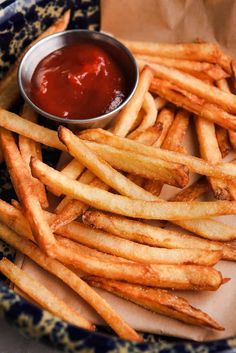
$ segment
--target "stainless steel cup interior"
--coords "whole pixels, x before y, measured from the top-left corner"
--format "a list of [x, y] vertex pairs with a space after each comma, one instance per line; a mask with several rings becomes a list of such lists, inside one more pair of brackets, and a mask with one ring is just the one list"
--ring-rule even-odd
[[[139, 73], [135, 59], [128, 49], [121, 43], [112, 37], [106, 34], [98, 32], [85, 30], [68, 30], [70, 31], [61, 32], [44, 38], [27, 51], [20, 64], [18, 72], [18, 82], [21, 93], [25, 100], [33, 109], [43, 116], [63, 124], [72, 124], [76, 125], [80, 128], [104, 127], [110, 123], [121, 109], [125, 106], [133, 95], [137, 86]], [[123, 70], [127, 81], [127, 97], [121, 105], [111, 112], [91, 119], [67, 119], [56, 116], [44, 111], [32, 102], [29, 96], [29, 89], [32, 76], [39, 62], [48, 55], [54, 51], [62, 47], [80, 42], [88, 41], [94, 41], [107, 51], [116, 60]]]

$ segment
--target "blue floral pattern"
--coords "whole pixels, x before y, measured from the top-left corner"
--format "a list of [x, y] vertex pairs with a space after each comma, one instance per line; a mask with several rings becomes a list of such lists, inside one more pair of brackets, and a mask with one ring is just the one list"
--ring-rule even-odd
[[[0, 314], [17, 327], [25, 335], [42, 341], [66, 352], [71, 353], [158, 353], [215, 353], [224, 352], [231, 353], [236, 352], [236, 338], [206, 343], [200, 343], [188, 342], [178, 339], [149, 334], [144, 334], [144, 343], [138, 344], [122, 340], [111, 335], [109, 328], [99, 328], [98, 332], [94, 333], [75, 327], [59, 319], [30, 303], [8, 288], [4, 277], [0, 277]], [[56, 0], [52, 1], [44, 0], [32, 0], [22, 1], [5, 0], [0, 5], [0, 78], [4, 74], [22, 50], [28, 44], [68, 8], [73, 10], [69, 27], [95, 30], [99, 30], [99, 0], [78, 0], [70, 1]], [[16, 197], [10, 181], [4, 162], [0, 166], [0, 197], [8, 201]], [[0, 240], [0, 259], [4, 256], [14, 261], [14, 250]], [[42, 153], [45, 161], [54, 166], [59, 156], [57, 151], [47, 148], [47, 153]]]

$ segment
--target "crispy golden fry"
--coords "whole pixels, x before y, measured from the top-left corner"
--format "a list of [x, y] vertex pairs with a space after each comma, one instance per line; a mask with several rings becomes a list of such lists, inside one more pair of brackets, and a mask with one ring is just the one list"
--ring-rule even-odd
[[[154, 265], [140, 264], [114, 256], [106, 254], [79, 244], [67, 239], [61, 237], [57, 237], [57, 241], [58, 245], [56, 249], [57, 253], [57, 259], [63, 263], [79, 268], [88, 273], [115, 279], [126, 280], [135, 283], [141, 283], [145, 285], [166, 287], [173, 288], [197, 289], [203, 286], [208, 286], [208, 288], [216, 288], [222, 281], [221, 275], [215, 270], [209, 267], [189, 265], [181, 265], [177, 266], [165, 265]], [[34, 239], [28, 224], [19, 210], [10, 205], [3, 202], [4, 217], [0, 212], [0, 220], [16, 232], [30, 239]], [[78, 223], [74, 222], [57, 230], [57, 233], [72, 239], [77, 236], [78, 227]], [[44, 212], [50, 220], [54, 215]], [[175, 283], [175, 274], [178, 276]], [[206, 276], [212, 276], [208, 280]], [[199, 276], [195, 279], [197, 272]]]
[[[182, 153], [186, 153], [186, 149], [183, 146], [183, 140], [188, 128], [189, 124], [189, 112], [188, 112], [184, 110], [179, 110], [177, 113], [175, 118], [167, 133], [165, 138], [161, 146], [161, 148]], [[156, 196], [159, 196], [161, 192], [162, 188], [164, 184], [158, 181], [148, 180], [147, 180], [144, 186], [145, 189], [151, 193]]]
[[236, 113], [236, 98], [233, 94], [222, 91], [218, 88], [213, 86], [209, 90], [209, 85], [201, 80], [192, 76], [188, 74], [172, 68], [168, 68], [162, 65], [158, 64], [153, 64], [153, 62], [150, 66], [154, 71], [155, 77], [160, 79], [167, 80], [175, 84], [181, 88], [186, 90], [193, 94], [194, 94], [202, 98], [207, 102], [219, 105], [221, 108], [232, 113]]
[[[95, 175], [91, 172], [89, 170], [85, 170], [79, 178], [78, 181], [85, 184], [89, 184], [95, 179]], [[57, 206], [55, 210], [53, 211], [57, 214], [61, 213], [62, 211], [73, 199], [68, 196], [65, 196]], [[73, 159], [71, 163], [74, 161], [78, 163], [79, 166], [81, 164], [75, 159]], [[63, 173], [63, 174], [67, 175], [64, 173]]]
[[64, 151], [66, 151], [66, 147], [58, 140], [57, 132], [36, 124], [30, 121], [24, 119], [16, 114], [0, 108], [0, 126], [11, 131], [23, 136], [27, 137], [35, 141], [54, 148]]
[[65, 30], [69, 22], [70, 16], [70, 10], [67, 10], [62, 17], [47, 29], [22, 52], [15, 63], [10, 69], [8, 73], [5, 76], [0, 82], [0, 107], [5, 109], [9, 109], [18, 99], [20, 95], [19, 89], [17, 83], [17, 73], [19, 64], [21, 59], [27, 50], [32, 46], [38, 41], [51, 34], [59, 32]]
[[141, 176], [148, 179], [158, 180], [162, 181], [167, 184], [182, 188], [186, 186], [189, 180], [189, 177], [187, 168], [179, 164], [170, 163], [163, 160], [150, 157], [141, 153], [138, 154], [131, 151], [123, 150], [103, 144], [94, 142], [86, 141], [86, 145], [94, 151], [100, 157], [109, 163], [112, 167], [132, 174]]
[[217, 106], [213, 104], [203, 101], [195, 95], [191, 94], [192, 97], [186, 96], [187, 91], [180, 89], [169, 82], [162, 80], [158, 79], [154, 79], [150, 88], [150, 90], [173, 103], [179, 107], [181, 107], [212, 122], [214, 122], [227, 129], [236, 130], [236, 120], [234, 115], [228, 113]]
[[143, 70], [140, 76], [138, 86], [133, 96], [130, 101], [120, 113], [116, 119], [116, 122], [112, 130], [114, 134], [122, 136], [126, 136], [133, 126], [143, 103], [144, 97], [149, 88], [153, 77], [153, 72], [147, 67], [143, 69]]
[[155, 148], [138, 143], [135, 141], [124, 138], [119, 137], [112, 134], [104, 130], [100, 129], [91, 129], [83, 132], [80, 137], [87, 140], [94, 141], [121, 149], [134, 152], [137, 154], [140, 153], [155, 158], [160, 158], [167, 161], [172, 162], [183, 164], [187, 166], [190, 171], [198, 173], [204, 175], [222, 178], [236, 178], [236, 171], [235, 164], [231, 163], [224, 163], [218, 164], [214, 166], [199, 158], [188, 155], [181, 154], [176, 152]]
[[196, 265], [172, 265], [154, 264], [150, 265], [131, 262], [127, 262], [127, 260], [119, 261], [115, 262], [104, 258], [104, 256], [99, 258], [92, 256], [87, 252], [87, 248], [62, 237], [57, 236], [57, 240], [60, 246], [56, 249], [57, 253], [57, 257], [59, 261], [66, 264], [82, 270], [87, 273], [103, 277], [126, 281], [139, 284], [163, 288], [170, 288], [192, 290], [216, 290], [224, 281], [220, 273], [212, 267]]
[[132, 182], [122, 174], [114, 169], [107, 163], [103, 160], [97, 156], [97, 154], [90, 150], [80, 138], [74, 135], [71, 131], [66, 128], [61, 126], [58, 130], [58, 134], [61, 141], [65, 144], [68, 149], [69, 153], [78, 160], [82, 164], [87, 168], [95, 175], [105, 183], [121, 194], [135, 199], [148, 200], [156, 200], [157, 198]]
[[143, 55], [137, 54], [135, 57], [139, 64], [139, 59], [142, 68], [145, 60], [146, 64], [155, 63], [160, 64], [171, 68], [175, 68], [190, 74], [204, 74], [211, 79], [216, 80], [220, 80], [229, 76], [229, 74], [222, 69], [219, 65], [206, 62], [193, 61], [180, 59], [160, 57], [160, 56]]
[[209, 192], [209, 184], [206, 178], [204, 177], [202, 177], [186, 188], [177, 193], [174, 197], [170, 198], [169, 201], [179, 201], [183, 202], [188, 201], [193, 201], [197, 199], [199, 197], [208, 192]]
[[216, 137], [218, 144], [222, 157], [223, 159], [226, 155], [227, 156], [231, 149], [228, 132], [227, 130], [218, 125], [216, 125], [215, 128]]
[[85, 328], [90, 330], [94, 330], [94, 326], [90, 322], [85, 319], [75, 310], [70, 307], [61, 300], [45, 287], [30, 276], [15, 265], [10, 261], [5, 258], [0, 261], [0, 271], [14, 283], [18, 288], [24, 292], [34, 301], [39, 305], [53, 314], [66, 321], [77, 326]]
[[170, 108], [163, 108], [158, 115], [154, 126], [149, 128], [144, 131], [140, 132], [135, 136], [134, 140], [141, 143], [158, 147], [161, 145], [166, 135], [168, 130], [174, 119], [174, 109]]
[[[171, 231], [153, 226], [137, 221], [128, 219], [120, 216], [107, 214], [97, 211], [87, 211], [83, 217], [84, 222], [91, 225], [123, 238], [144, 244], [172, 249], [201, 249], [222, 251], [223, 255], [223, 259], [235, 261], [236, 259], [236, 251], [235, 247], [223, 243], [197, 238], [188, 234], [183, 234], [176, 231]], [[0, 221], [16, 232], [29, 239], [34, 240], [30, 227], [28, 222], [19, 209], [17, 209], [4, 201], [0, 200]], [[56, 230], [59, 235], [65, 236], [75, 240], [78, 235], [78, 229], [76, 221], [69, 224]], [[45, 213], [48, 221], [50, 224], [55, 218], [55, 214]], [[97, 254], [96, 250], [92, 255]]]
[[186, 134], [189, 124], [189, 119], [190, 115], [188, 111], [180, 109], [177, 113], [175, 118], [172, 124], [169, 129], [164, 141], [163, 142], [161, 146], [164, 149], [175, 151], [182, 153], [186, 153], [186, 151], [183, 146], [183, 140]]
[[210, 103], [216, 104], [223, 108], [223, 109], [232, 113], [236, 113], [236, 98], [233, 94], [221, 91], [216, 87], [212, 86], [209, 90], [209, 85], [201, 80], [186, 73], [182, 73], [182, 72], [176, 69], [164, 67], [163, 65], [151, 63], [150, 66], [154, 72], [155, 76], [160, 79], [167, 80], [175, 84], [181, 88], [188, 91], [193, 94], [197, 95]]
[[[41, 151], [41, 147], [40, 144], [32, 140], [25, 137], [26, 136], [19, 135], [19, 140], [18, 142], [19, 148], [22, 158], [26, 164], [26, 165], [30, 173], [30, 169], [29, 165], [31, 156], [34, 156], [40, 158], [38, 159], [42, 159]], [[48, 207], [48, 203], [47, 196], [44, 185], [36, 179], [32, 177], [32, 181], [34, 186], [35, 192], [37, 196], [42, 207], [42, 208], [46, 208]], [[23, 107], [22, 114], [22, 116], [26, 119], [34, 122], [37, 123], [37, 114], [32, 110], [30, 106], [25, 103]]]
[[223, 201], [213, 202], [165, 202], [147, 201], [132, 199], [112, 193], [71, 180], [61, 173], [50, 167], [33, 157], [31, 158], [31, 167], [33, 176], [37, 177], [44, 183], [49, 186], [52, 185], [61, 189], [63, 193], [99, 209], [135, 218], [153, 219], [180, 220], [206, 218], [211, 216], [227, 214], [236, 214], [236, 202]]
[[[229, 93], [230, 91], [231, 93], [227, 80], [225, 79], [223, 79], [216, 82], [216, 83], [219, 89], [221, 89], [221, 90]], [[235, 150], [236, 148], [236, 132], [230, 130], [228, 131], [229, 135], [230, 143], [233, 149]], [[233, 72], [235, 72], [234, 69]]]
[[[228, 241], [236, 239], [236, 228], [223, 223], [217, 221], [213, 219], [201, 219], [203, 220], [172, 221], [172, 222], [204, 238], [212, 240], [224, 241]], [[183, 190], [174, 197], [170, 201], [192, 201], [194, 200], [204, 193], [208, 191], [208, 187], [204, 180], [200, 180], [193, 184], [189, 187]]]
[[221, 52], [220, 48], [217, 44], [209, 43], [197, 43], [175, 44], [147, 42], [129, 41], [121, 39], [121, 40], [134, 54], [138, 54], [163, 57], [170, 58], [204, 62], [217, 63], [222, 67], [228, 72], [231, 73], [231, 60], [228, 56]]
[[23, 160], [17, 147], [13, 136], [11, 132], [1, 129], [0, 134], [0, 138], [3, 150], [4, 156], [10, 175], [13, 184], [16, 192], [24, 208], [24, 210], [29, 221], [35, 238], [38, 244], [49, 254], [53, 255], [53, 251], [56, 242], [54, 237], [47, 222], [44, 217], [43, 212], [33, 187], [31, 175]]
[[110, 280], [99, 277], [87, 277], [86, 280], [89, 284], [95, 287], [100, 288], [119, 296], [134, 303], [142, 306], [147, 309], [160, 314], [179, 320], [188, 324], [207, 327], [219, 330], [225, 330], [217, 322], [204, 312], [191, 306], [186, 299], [175, 295], [168, 291], [161, 289], [155, 289], [133, 284]]
[[140, 243], [158, 247], [162, 247], [172, 249], [197, 249], [220, 250], [224, 253], [222, 259], [236, 261], [236, 248], [227, 244], [214, 241], [211, 241], [199, 238], [192, 235], [169, 230], [150, 225], [134, 220], [130, 220], [124, 217], [112, 214], [109, 214], [97, 211], [86, 211], [82, 218], [84, 223], [118, 236], [127, 239]]
[[[216, 136], [214, 124], [200, 117], [195, 117], [195, 124], [197, 136], [199, 144], [200, 152], [202, 158], [213, 164], [217, 164], [222, 162], [222, 156], [219, 148], [218, 143]], [[214, 194], [215, 198], [221, 200], [231, 200], [232, 198], [229, 187], [226, 180], [218, 178], [214, 178], [210, 177], [208, 179]]]
[[136, 134], [154, 125], [157, 115], [157, 110], [155, 102], [153, 96], [148, 92], [147, 91], [144, 97], [143, 106], [142, 106], [145, 112], [145, 114], [139, 126], [127, 136], [130, 138], [135, 138]]
[[[73, 199], [69, 198], [72, 200], [68, 203], [64, 207], [51, 224], [51, 229], [54, 231], [58, 228], [71, 222], [82, 215], [89, 207], [90, 206], [78, 200]], [[98, 178], [94, 178], [89, 184], [93, 187], [95, 187], [104, 190], [109, 190], [110, 187], [99, 179]], [[80, 181], [81, 182], [85, 184], [87, 184], [89, 179], [89, 172], [92, 177], [94, 175], [88, 171], [87, 170], [84, 174], [84, 179], [82, 174]]]
[[212, 266], [221, 259], [223, 253], [219, 250], [215, 251], [198, 249], [161, 249], [144, 245], [138, 244], [132, 241], [125, 239], [97, 230], [91, 228], [79, 223], [74, 223], [70, 225], [69, 231], [65, 226], [59, 230], [63, 232], [62, 234], [79, 243], [103, 252], [137, 262], [149, 264], [195, 264], [208, 266]]
[[142, 340], [133, 329], [129, 327], [117, 313], [108, 305], [106, 301], [72, 271], [56, 260], [51, 258], [46, 255], [35, 245], [30, 241], [19, 236], [4, 225], [0, 223], [0, 238], [19, 251], [26, 255], [47, 271], [59, 278], [80, 296], [97, 311], [97, 312], [114, 330], [121, 338], [133, 340]]

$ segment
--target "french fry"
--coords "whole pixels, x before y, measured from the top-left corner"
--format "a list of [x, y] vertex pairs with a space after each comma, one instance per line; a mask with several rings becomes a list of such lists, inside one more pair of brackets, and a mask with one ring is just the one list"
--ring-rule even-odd
[[35, 245], [31, 242], [19, 236], [4, 225], [0, 223], [0, 238], [5, 241], [10, 245], [27, 256], [47, 271], [60, 279], [80, 296], [97, 311], [97, 312], [114, 330], [122, 339], [141, 340], [137, 333], [125, 323], [121, 317], [108, 305], [106, 301], [72, 271], [56, 260], [51, 258], [46, 255]]
[[70, 307], [61, 300], [45, 287], [19, 268], [6, 258], [3, 258], [0, 262], [0, 271], [15, 284], [18, 288], [24, 292], [34, 301], [39, 305], [53, 314], [66, 321], [74, 325], [85, 328], [90, 330], [94, 330], [94, 326], [90, 322], [85, 319], [76, 311]]
[[57, 132], [39, 125], [32, 122], [24, 119], [16, 114], [0, 108], [0, 126], [6, 129], [45, 145], [58, 149], [62, 151], [66, 151], [66, 147], [58, 140]]
[[79, 243], [103, 252], [130, 260], [136, 262], [148, 264], [193, 264], [211, 266], [220, 260], [222, 256], [222, 252], [218, 250], [186, 249], [162, 249], [139, 244], [132, 241], [115, 236], [104, 232], [100, 230], [96, 230], [79, 223], [74, 223], [69, 226], [70, 227], [64, 226], [60, 229], [60, 233], [73, 240]]
[[153, 76], [152, 71], [146, 67], [141, 73], [138, 86], [133, 96], [130, 101], [125, 107], [119, 114], [116, 119], [116, 122], [112, 130], [114, 134], [122, 136], [126, 136], [130, 130], [131, 130], [141, 108], [143, 103], [144, 97], [150, 86]]
[[[29, 165], [31, 156], [34, 156], [40, 158], [38, 159], [42, 159], [41, 150], [41, 149], [40, 145], [32, 140], [25, 137], [21, 135], [19, 135], [19, 140], [18, 142], [19, 148], [22, 158], [26, 164], [26, 165], [30, 172], [30, 168]], [[32, 178], [32, 180], [36, 194], [43, 209], [48, 207], [48, 202], [46, 193], [44, 185], [38, 180], [34, 178]], [[32, 110], [30, 106], [25, 103], [23, 107], [22, 114], [25, 119], [32, 121], [36, 123], [37, 123], [37, 114]]]
[[140, 221], [133, 220], [120, 216], [97, 211], [86, 211], [83, 216], [83, 221], [84, 223], [118, 236], [127, 239], [143, 244], [171, 249], [196, 249], [221, 250], [223, 254], [222, 259], [236, 261], [236, 248], [230, 245], [219, 242], [202, 239], [189, 234], [183, 233], [176, 231], [161, 228], [140, 222]]
[[215, 131], [216, 137], [218, 144], [222, 157], [223, 158], [228, 155], [231, 149], [228, 133], [228, 131], [220, 126], [218, 125], [215, 126]]
[[[236, 261], [236, 250], [233, 246], [223, 243], [203, 239], [187, 234], [183, 234], [176, 231], [172, 231], [143, 223], [139, 221], [131, 220], [120, 216], [104, 213], [97, 211], [88, 211], [83, 215], [83, 220], [85, 223], [104, 230], [114, 235], [143, 244], [172, 249], [201, 249], [222, 251], [223, 259], [228, 260]], [[19, 208], [17, 209], [0, 199], [0, 221], [16, 232], [28, 239], [34, 240], [29, 224]], [[79, 229], [82, 226], [76, 222], [71, 222], [71, 223], [56, 229], [56, 233], [62, 236], [69, 237], [69, 239], [77, 239]], [[47, 212], [45, 215], [49, 223], [52, 223], [55, 218], [55, 215]], [[96, 256], [99, 252], [93, 250], [91, 255]], [[110, 261], [113, 257], [109, 257]]]
[[90, 129], [92, 130], [87, 130], [80, 134], [81, 138], [91, 141], [99, 142], [117, 148], [128, 151], [136, 152], [136, 157], [138, 153], [149, 156], [155, 158], [160, 158], [167, 161], [172, 162], [179, 163], [187, 166], [191, 172], [195, 172], [199, 174], [221, 178], [227, 178], [231, 179], [236, 177], [236, 169], [234, 163], [221, 163], [214, 166], [199, 158], [188, 155], [183, 154], [176, 152], [165, 150], [144, 145], [132, 140], [116, 136], [104, 130], [100, 129]]
[[5, 109], [9, 109], [19, 98], [20, 94], [17, 82], [17, 76], [18, 68], [20, 61], [27, 50], [31, 47], [38, 41], [51, 34], [59, 32], [65, 30], [69, 22], [70, 16], [70, 9], [64, 13], [64, 15], [58, 19], [55, 23], [48, 28], [35, 40], [24, 50], [18, 58], [14, 65], [11, 67], [9, 71], [5, 76], [0, 82], [0, 107]]
[[[169, 150], [176, 151], [182, 153], [186, 153], [186, 151], [184, 147], [183, 146], [183, 140], [188, 128], [189, 124], [189, 114], [187, 111], [183, 110], [179, 110], [177, 113], [175, 118], [167, 133], [165, 138], [161, 146], [161, 148]], [[164, 184], [158, 181], [148, 180], [147, 180], [144, 186], [145, 190], [149, 191], [151, 193], [156, 196], [159, 196], [160, 193]]]
[[233, 94], [222, 91], [217, 88], [213, 86], [209, 90], [209, 84], [208, 84], [197, 78], [173, 68], [168, 68], [162, 65], [154, 63], [149, 64], [151, 68], [154, 72], [155, 77], [160, 79], [167, 80], [175, 84], [181, 88], [206, 100], [207, 102], [219, 105], [223, 109], [232, 113], [236, 113], [236, 98]]
[[183, 202], [188, 201], [193, 201], [197, 199], [199, 197], [208, 192], [209, 192], [209, 184], [206, 178], [202, 177], [192, 184], [186, 188], [180, 191], [173, 197], [168, 200], [171, 201], [179, 201]]
[[115, 262], [107, 261], [103, 258], [97, 258], [89, 255], [84, 247], [85, 250], [81, 250], [82, 246], [67, 239], [62, 237], [58, 237], [57, 240], [61, 246], [57, 247], [57, 258], [64, 263], [80, 269], [87, 273], [108, 278], [127, 281], [133, 283], [163, 288], [170, 288], [192, 290], [216, 290], [223, 282], [221, 274], [212, 267], [196, 265], [172, 265], [154, 264], [150, 265], [131, 262]]
[[105, 183], [118, 192], [123, 195], [136, 199], [149, 200], [149, 201], [158, 199], [157, 198], [132, 182], [122, 174], [114, 169], [107, 163], [96, 155], [93, 151], [88, 148], [80, 138], [76, 136], [69, 130], [64, 127], [60, 126], [58, 130], [58, 134], [61, 141], [65, 144], [68, 149], [69, 153], [78, 160], [82, 164], [87, 168], [95, 175]]
[[147, 42], [129, 41], [121, 39], [121, 40], [134, 54], [138, 54], [163, 57], [195, 61], [200, 61], [213, 63], [217, 63], [224, 69], [231, 74], [231, 60], [228, 56], [221, 52], [220, 48], [217, 44], [211, 43], [197, 43], [175, 44]]
[[[228, 83], [226, 79], [222, 79], [216, 82], [216, 83], [219, 89], [220, 89], [225, 92], [230, 92], [230, 89]], [[233, 149], [235, 150], [236, 148], [236, 132], [229, 130], [229, 135], [230, 143]], [[233, 74], [235, 71], [236, 70], [233, 70]]]
[[[217, 164], [222, 162], [222, 156], [219, 148], [218, 143], [215, 132], [215, 128], [214, 124], [200, 117], [195, 117], [195, 124], [199, 145], [201, 157], [206, 160], [213, 164]], [[230, 189], [228, 185], [226, 180], [221, 179], [217, 178], [212, 178], [208, 178], [208, 179], [214, 194], [215, 198], [221, 200], [231, 200], [232, 196], [230, 193]]]
[[[65, 204], [64, 202], [64, 206], [58, 214], [50, 225], [52, 230], [54, 231], [58, 228], [71, 222], [82, 215], [89, 207], [90, 206], [78, 200], [68, 197], [68, 199], [64, 201], [66, 201], [71, 200]], [[87, 170], [84, 174], [84, 175], [81, 176], [80, 181], [81, 182], [85, 184], [89, 183], [90, 185], [103, 190], [109, 190], [109, 186], [97, 178], [93, 178], [91, 182], [89, 182], [89, 178], [94, 176], [92, 173]], [[65, 200], [67, 197], [66, 195]], [[57, 210], [58, 212], [58, 207]]]
[[[219, 272], [210, 267], [190, 265], [181, 265], [177, 266], [171, 265], [152, 265], [142, 264], [123, 259], [116, 256], [109, 255], [76, 243], [69, 239], [63, 238], [65, 236], [72, 239], [77, 236], [77, 229], [78, 223], [74, 222], [57, 230], [57, 233], [63, 236], [57, 236], [56, 256], [59, 261], [67, 265], [72, 266], [90, 274], [116, 279], [125, 280], [135, 283], [139, 283], [145, 285], [184, 289], [211, 288], [214, 290], [222, 283], [222, 278]], [[0, 218], [4, 223], [16, 232], [32, 240], [33, 238], [30, 228], [26, 229], [27, 223], [19, 210], [3, 202], [4, 219]], [[44, 211], [49, 221], [53, 215]], [[13, 218], [13, 215], [21, 215], [18, 217]]]
[[215, 215], [236, 214], [236, 202], [223, 201], [213, 202], [167, 202], [147, 201], [132, 199], [112, 193], [71, 180], [61, 173], [50, 167], [33, 157], [31, 158], [31, 168], [33, 176], [37, 177], [45, 184], [49, 186], [52, 185], [57, 188], [60, 188], [63, 193], [99, 209], [135, 218], [154, 219], [177, 220], [182, 220], [207, 218]]
[[123, 150], [119, 150], [118, 148], [109, 146], [108, 145], [94, 142], [86, 141], [86, 145], [90, 148], [113, 167], [120, 170], [133, 174], [141, 176], [148, 179], [158, 180], [162, 181], [167, 184], [179, 187], [184, 187], [188, 184], [189, 177], [187, 168], [181, 165], [168, 162], [161, 159], [155, 159], [146, 155], [140, 153], [138, 154], [131, 151]]
[[143, 286], [105, 279], [100, 277], [87, 277], [86, 280], [89, 284], [97, 288], [101, 288], [112, 293], [152, 311], [181, 321], [189, 324], [211, 328], [218, 330], [225, 330], [217, 322], [204, 312], [191, 306], [186, 299], [175, 295], [168, 291], [161, 289], [150, 288]]
[[[85, 184], [89, 184], [95, 179], [95, 175], [91, 172], [89, 170], [85, 170], [79, 178], [78, 181]], [[58, 214], [68, 205], [71, 200], [72, 202], [72, 198], [65, 196], [57, 206], [54, 211], [57, 215]], [[78, 160], [74, 159], [72, 160], [78, 162], [76, 161]]]
[[152, 82], [150, 89], [153, 92], [168, 100], [176, 105], [185, 109], [189, 111], [221, 126], [228, 129], [236, 131], [236, 120], [234, 115], [228, 113], [217, 106], [211, 103], [205, 102], [200, 99], [195, 95], [191, 94], [192, 97], [186, 96], [187, 91], [180, 89], [169, 82], [155, 78]]
[[[210, 240], [223, 241], [230, 241], [235, 239], [236, 228], [215, 220], [213, 219], [203, 219], [197, 221], [193, 220], [187, 221], [189, 220], [177, 221], [172, 221], [172, 222], [202, 237]], [[196, 183], [178, 193], [175, 197], [171, 198], [171, 201], [193, 201], [203, 193], [207, 192], [207, 186], [204, 181], [205, 180], [201, 181], [201, 180]]]
[[229, 76], [229, 74], [222, 69], [219, 65], [206, 62], [193, 61], [180, 59], [162, 57], [158, 56], [144, 55], [137, 54], [135, 57], [137, 61], [141, 60], [142, 66], [144, 61], [148, 64], [155, 63], [163, 65], [171, 68], [175, 68], [181, 71], [191, 74], [204, 74], [211, 79], [216, 80], [220, 80]]
[[142, 106], [145, 112], [145, 114], [139, 126], [127, 136], [130, 138], [135, 138], [136, 134], [141, 131], [143, 131], [148, 128], [154, 125], [157, 115], [157, 110], [155, 102], [153, 96], [148, 92], [147, 91], [144, 97], [143, 106]]
[[56, 242], [54, 237], [47, 222], [44, 217], [43, 212], [38, 199], [36, 195], [33, 187], [32, 180], [30, 173], [23, 160], [17, 147], [12, 133], [6, 130], [2, 129], [0, 131], [0, 138], [5, 160], [10, 174], [11, 179], [17, 194], [24, 208], [27, 217], [29, 221], [35, 238], [38, 244], [49, 254], [53, 255], [53, 251]]
[[159, 147], [162, 143], [166, 135], [168, 130], [174, 119], [174, 109], [170, 108], [163, 108], [158, 115], [154, 126], [149, 128], [144, 131], [137, 133], [134, 139], [136, 141], [147, 145]]

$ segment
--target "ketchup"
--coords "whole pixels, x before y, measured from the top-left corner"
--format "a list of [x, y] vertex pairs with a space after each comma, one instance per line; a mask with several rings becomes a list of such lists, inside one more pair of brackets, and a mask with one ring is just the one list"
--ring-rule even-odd
[[106, 51], [98, 45], [93, 42], [84, 42], [67, 46], [53, 52], [40, 61], [35, 70], [31, 79], [30, 96], [33, 102], [43, 110], [54, 115], [65, 118], [76, 119], [83, 119], [92, 118], [109, 112], [115, 109], [123, 102], [126, 97], [126, 87], [124, 73], [113, 57]]

